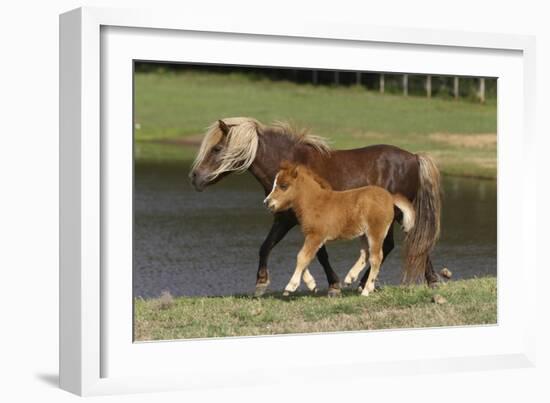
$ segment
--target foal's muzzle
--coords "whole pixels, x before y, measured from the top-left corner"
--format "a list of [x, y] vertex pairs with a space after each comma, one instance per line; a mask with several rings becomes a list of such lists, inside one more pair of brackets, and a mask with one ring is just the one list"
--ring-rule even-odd
[[276, 210], [276, 204], [273, 200], [268, 197], [269, 198], [264, 199], [263, 203], [271, 212], [275, 212]]

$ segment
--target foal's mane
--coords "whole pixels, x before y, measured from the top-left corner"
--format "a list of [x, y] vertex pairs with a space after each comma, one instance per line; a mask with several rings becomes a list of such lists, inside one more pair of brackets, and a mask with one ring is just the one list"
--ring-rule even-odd
[[[247, 170], [255, 159], [259, 144], [259, 137], [264, 136], [285, 136], [296, 144], [304, 144], [312, 147], [319, 152], [324, 153], [329, 152], [330, 148], [326, 140], [322, 137], [311, 134], [307, 130], [298, 128], [286, 122], [274, 122], [271, 126], [264, 125], [256, 119], [248, 117], [233, 117], [222, 119], [229, 128], [227, 135], [226, 146], [222, 156], [220, 166], [210, 174], [211, 180], [224, 172], [231, 171], [241, 172]], [[208, 127], [193, 165], [193, 169], [200, 165], [207, 156], [212, 148], [221, 141], [224, 135], [218, 120]]]
[[310, 169], [306, 166], [301, 164], [297, 165], [298, 171], [298, 175], [305, 174], [310, 177], [318, 184], [319, 184], [322, 189], [331, 190], [332, 190], [332, 186], [326, 180]]
[[305, 165], [301, 164], [296, 164], [286, 160], [280, 164], [280, 169], [289, 173], [295, 170], [297, 177], [302, 176], [308, 176], [312, 179], [323, 189], [332, 190], [330, 183], [320, 176], [315, 172]]

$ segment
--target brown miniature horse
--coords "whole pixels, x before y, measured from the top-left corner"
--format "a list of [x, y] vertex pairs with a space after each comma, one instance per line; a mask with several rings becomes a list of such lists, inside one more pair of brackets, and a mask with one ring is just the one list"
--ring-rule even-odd
[[[359, 237], [361, 242], [361, 251], [359, 259], [345, 278], [345, 284], [352, 284], [366, 265], [367, 255], [371, 269], [361, 295], [366, 296], [373, 291], [383, 257], [382, 244], [394, 219], [394, 205], [403, 213], [403, 229], [407, 233], [414, 227], [415, 214], [413, 205], [403, 196], [399, 194], [393, 195], [383, 188], [376, 186], [369, 186], [343, 191], [333, 191], [329, 184], [303, 165], [297, 165], [284, 161], [275, 179], [272, 191], [264, 200], [264, 204], [274, 213], [293, 209], [306, 239], [297, 257], [296, 269], [285, 289], [284, 296], [293, 293], [299, 287], [302, 276], [309, 290], [316, 290], [315, 280], [309, 272], [308, 267], [318, 250], [328, 241], [338, 239], [353, 239]], [[407, 244], [412, 240], [407, 237], [405, 251], [414, 250], [414, 245]]]
[[[231, 173], [248, 171], [259, 181], [266, 195], [272, 190], [274, 178], [283, 160], [304, 164], [329, 183], [334, 190], [346, 190], [374, 184], [384, 188], [391, 193], [400, 193], [414, 203], [417, 224], [408, 235], [417, 239], [417, 249], [408, 254], [414, 269], [410, 277], [411, 281], [422, 274], [430, 286], [439, 280], [433, 269], [429, 255], [439, 237], [440, 219], [440, 183], [439, 172], [432, 159], [426, 155], [414, 154], [390, 145], [376, 145], [350, 150], [331, 150], [323, 139], [292, 128], [285, 124], [264, 125], [252, 118], [225, 118], [212, 124], [205, 135], [189, 176], [196, 190], [200, 191]], [[267, 261], [270, 251], [298, 222], [292, 209], [276, 214], [270, 231], [260, 248], [256, 288], [256, 295], [263, 295], [269, 283]], [[330, 265], [325, 245], [316, 252], [318, 259], [325, 271], [329, 285], [329, 295], [338, 295], [340, 291], [340, 280]], [[390, 227], [383, 246], [384, 258], [394, 249], [393, 231]], [[363, 289], [369, 272], [369, 268], [360, 282]]]

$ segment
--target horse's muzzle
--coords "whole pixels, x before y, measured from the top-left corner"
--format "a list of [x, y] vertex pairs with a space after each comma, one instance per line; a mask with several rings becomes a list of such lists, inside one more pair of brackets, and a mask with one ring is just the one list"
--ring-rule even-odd
[[202, 192], [206, 186], [206, 181], [199, 175], [196, 172], [192, 171], [189, 176], [191, 183], [197, 192]]

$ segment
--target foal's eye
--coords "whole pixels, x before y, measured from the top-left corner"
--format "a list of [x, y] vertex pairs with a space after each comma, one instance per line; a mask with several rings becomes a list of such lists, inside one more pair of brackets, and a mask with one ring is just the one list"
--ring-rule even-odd
[[287, 190], [288, 186], [287, 184], [281, 184], [280, 183], [279, 188], [284, 191]]
[[212, 149], [212, 152], [215, 153], [219, 153], [222, 149], [222, 147], [218, 145], [216, 147], [215, 145]]

